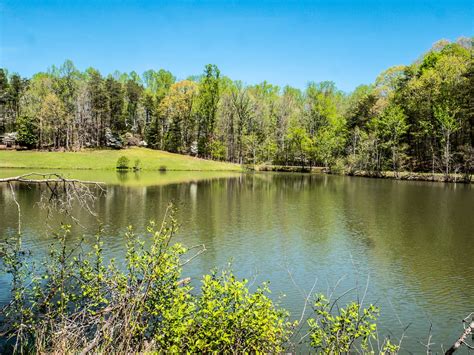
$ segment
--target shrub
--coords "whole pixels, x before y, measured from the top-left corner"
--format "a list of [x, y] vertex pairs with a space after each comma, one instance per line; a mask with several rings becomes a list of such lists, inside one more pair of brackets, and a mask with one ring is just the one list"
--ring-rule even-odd
[[217, 140], [215, 140], [210, 144], [210, 148], [211, 154], [212, 159], [221, 161], [225, 159], [226, 153], [226, 149], [223, 143]]
[[38, 143], [37, 128], [33, 122], [35, 122], [28, 117], [20, 116], [17, 121], [17, 127], [18, 131], [17, 142], [20, 146], [24, 146], [30, 149], [36, 147]]
[[351, 302], [345, 308], [337, 306], [337, 301], [332, 303], [322, 294], [316, 296], [315, 301], [313, 305], [314, 317], [310, 317], [307, 322], [309, 329], [308, 333], [311, 347], [318, 353], [330, 354], [359, 353], [375, 354], [374, 348], [370, 343], [371, 338], [378, 346], [378, 352], [381, 354], [396, 354], [399, 350], [399, 346], [392, 343], [389, 338], [381, 339], [378, 337], [376, 321], [379, 314], [379, 309], [375, 306], [371, 304], [366, 308], [362, 308], [361, 304], [357, 302]]
[[161, 166], [160, 166], [158, 170], [161, 172], [166, 172], [167, 171], [167, 167], [163, 165]]
[[267, 284], [260, 285], [254, 293], [250, 293], [247, 287], [247, 280], [238, 281], [231, 271], [224, 271], [218, 275], [216, 271], [202, 279], [201, 294], [196, 300], [196, 310], [193, 315], [193, 322], [196, 326], [191, 328], [189, 336], [194, 343], [188, 350], [193, 352], [243, 353], [247, 352], [252, 353], [264, 352], [269, 353], [278, 353], [283, 351], [282, 345], [289, 337], [290, 324], [286, 320], [289, 314], [284, 310], [276, 307], [267, 295], [270, 291]]
[[129, 168], [129, 159], [125, 156], [121, 156], [117, 161], [117, 163], [116, 168], [122, 170], [130, 169]]
[[[92, 252], [75, 254], [66, 248], [70, 233], [70, 226], [64, 226], [58, 236], [56, 244], [40, 269], [26, 263], [27, 254], [21, 253], [19, 242], [12, 245], [11, 249], [5, 250], [4, 267], [13, 276], [12, 291], [12, 301], [6, 309], [2, 323], [3, 331], [11, 339], [4, 351], [10, 352], [65, 353], [91, 353], [179, 352], [281, 352], [289, 334], [290, 325], [287, 321], [287, 312], [275, 305], [267, 295], [269, 291], [265, 284], [252, 293], [248, 290], [246, 280], [238, 281], [230, 271], [216, 272], [203, 278], [200, 292], [194, 293], [188, 279], [182, 277], [182, 268], [193, 256], [185, 258], [188, 251], [180, 244], [171, 244], [177, 229], [177, 224], [171, 209], [168, 217], [160, 227], [151, 222], [147, 229], [150, 243], [139, 237], [129, 228], [126, 237], [125, 268], [119, 267], [114, 260], [105, 263], [101, 233], [98, 233]], [[203, 247], [194, 256], [203, 252]]]
[[358, 341], [361, 348], [365, 353], [368, 349], [368, 342], [371, 337], [375, 339], [376, 331], [376, 324], [372, 321], [376, 320], [379, 311], [375, 306], [371, 305], [366, 309], [361, 310], [359, 303], [351, 303], [345, 308], [340, 309], [339, 314], [335, 315], [331, 313], [331, 304], [323, 295], [319, 295], [314, 304], [315, 318], [310, 318], [308, 321], [311, 344], [318, 352], [331, 353], [348, 353], [354, 351], [352, 347], [356, 345]]
[[[67, 243], [71, 232], [68, 224], [62, 227], [48, 256], [39, 267], [28, 263], [29, 258], [35, 256], [21, 249], [21, 234], [0, 249], [4, 269], [11, 277], [11, 301], [3, 310], [0, 320], [0, 344], [4, 343], [2, 353], [179, 353], [280, 353], [292, 348], [290, 338], [299, 332], [292, 333], [298, 322], [289, 323], [289, 313], [270, 299], [268, 285], [264, 283], [253, 292], [249, 292], [247, 280], [238, 280], [229, 269], [203, 276], [200, 289], [196, 291], [182, 275], [182, 267], [205, 250], [203, 245], [192, 254], [179, 243], [171, 243], [178, 228], [171, 205], [161, 226], [151, 221], [146, 231], [148, 241], [136, 235], [130, 226], [126, 234], [124, 264], [119, 267], [113, 259], [106, 262], [100, 229], [91, 252], [85, 253], [82, 248], [68, 250]], [[299, 340], [309, 339], [311, 347], [318, 353], [374, 353], [371, 339], [380, 346], [380, 353], [396, 353], [400, 348], [386, 339], [378, 339], [376, 321], [379, 311], [373, 304], [363, 309], [359, 303], [353, 302], [343, 308], [319, 294], [313, 305], [314, 315], [307, 320], [308, 333]]]
[[330, 172], [333, 174], [343, 175], [344, 174], [346, 169], [345, 166], [345, 161], [343, 158], [339, 158], [335, 160], [334, 165], [333, 163], [330, 167]]
[[134, 163], [133, 171], [134, 170], [135, 171], [137, 171], [141, 169], [140, 164], [141, 166], [141, 162], [140, 159], [136, 159]]

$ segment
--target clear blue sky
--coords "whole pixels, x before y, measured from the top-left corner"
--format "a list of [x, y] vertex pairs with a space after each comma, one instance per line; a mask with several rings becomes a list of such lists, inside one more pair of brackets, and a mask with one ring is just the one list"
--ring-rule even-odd
[[67, 58], [71, 59], [80, 70], [93, 66], [105, 74], [118, 70], [127, 72], [134, 69], [141, 74], [144, 70], [166, 68], [179, 78], [201, 73], [204, 65], [208, 63], [217, 64], [223, 75], [252, 84], [265, 80], [281, 86], [287, 84], [302, 88], [310, 81], [333, 80], [340, 89], [349, 91], [362, 83], [370, 83], [383, 70], [393, 65], [412, 63], [436, 41], [442, 38], [453, 40], [460, 36], [473, 36], [474, 0], [419, 1], [415, 0], [397, 1], [388, 0], [372, 1], [256, 1], [122, 1], [100, 0], [54, 1], [0, 0], [0, 66], [27, 76], [46, 69], [53, 64], [59, 65]]

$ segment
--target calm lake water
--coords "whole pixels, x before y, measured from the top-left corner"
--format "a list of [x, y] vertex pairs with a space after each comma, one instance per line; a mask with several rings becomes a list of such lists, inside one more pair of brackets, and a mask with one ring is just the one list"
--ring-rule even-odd
[[[298, 287], [308, 292], [317, 279], [315, 292], [333, 292], [337, 296], [354, 287], [345, 300], [361, 297], [368, 284], [365, 303], [374, 302], [381, 308], [380, 333], [397, 339], [409, 323], [402, 348], [417, 353], [425, 350], [420, 341], [426, 343], [431, 323], [435, 350], [440, 351], [440, 344], [451, 345], [462, 329], [460, 320], [474, 310], [474, 189], [467, 185], [382, 180], [339, 176], [265, 173], [259, 174], [199, 173], [188, 172], [146, 173], [119, 175], [114, 172], [83, 172], [65, 172], [70, 176], [107, 182], [107, 192], [96, 201], [97, 217], [106, 227], [105, 248], [107, 255], [121, 259], [125, 242], [123, 234], [130, 223], [142, 232], [148, 220], [160, 221], [169, 201], [176, 202], [181, 228], [177, 240], [188, 246], [204, 243], [208, 250], [185, 270], [185, 274], [196, 279], [214, 267], [223, 268], [231, 261], [238, 276], [269, 282], [273, 297], [278, 298], [283, 294], [282, 304], [290, 310], [293, 318], [299, 319], [304, 301], [303, 296], [290, 277], [290, 272]], [[37, 204], [42, 193], [38, 187], [15, 186], [22, 213], [25, 247], [33, 250], [35, 258], [45, 257], [52, 240], [50, 232], [67, 217], [55, 215], [49, 217]], [[9, 188], [0, 185], [0, 240], [14, 235], [17, 225], [17, 211]], [[90, 242], [98, 224], [97, 220], [85, 211], [77, 209], [74, 214], [85, 228], [75, 225], [76, 242], [85, 234], [85, 243]], [[8, 278], [0, 274], [0, 304], [8, 300]], [[3, 169], [0, 176], [11, 176], [25, 172]]]

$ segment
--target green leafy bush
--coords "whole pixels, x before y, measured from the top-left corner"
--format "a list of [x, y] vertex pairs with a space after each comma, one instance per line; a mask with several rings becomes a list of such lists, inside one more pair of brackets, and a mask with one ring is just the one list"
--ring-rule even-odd
[[196, 300], [196, 311], [193, 315], [193, 322], [197, 325], [191, 328], [190, 340], [195, 342], [188, 350], [192, 352], [254, 353], [261, 352], [273, 353], [283, 351], [283, 343], [288, 340], [290, 333], [290, 324], [287, 320], [289, 314], [284, 310], [276, 307], [267, 295], [270, 291], [267, 284], [260, 285], [254, 293], [250, 293], [247, 287], [247, 280], [238, 281], [230, 271], [224, 271], [219, 274], [215, 272], [205, 276], [202, 281], [201, 294]]
[[86, 352], [121, 353], [161, 351], [186, 352], [280, 352], [290, 333], [290, 325], [287, 321], [287, 312], [275, 305], [268, 296], [269, 290], [265, 284], [252, 293], [248, 290], [246, 280], [238, 281], [230, 271], [216, 272], [203, 278], [200, 292], [194, 292], [187, 279], [182, 277], [182, 268], [190, 259], [204, 251], [203, 247], [190, 257], [183, 245], [170, 243], [178, 227], [171, 211], [161, 227], [151, 222], [147, 229], [150, 243], [137, 236], [130, 227], [126, 235], [125, 270], [118, 267], [115, 261], [105, 262], [101, 239], [102, 232], [98, 232], [93, 250], [89, 254], [80, 253], [76, 256], [66, 247], [70, 234], [70, 226], [64, 226], [57, 236], [58, 243], [39, 269], [27, 264], [26, 255], [21, 252], [21, 242], [15, 243], [5, 250], [4, 267], [13, 277], [11, 304], [5, 310], [1, 331], [12, 339], [5, 350], [9, 352], [72, 353]]
[[130, 226], [125, 237], [125, 263], [119, 267], [114, 259], [105, 262], [101, 230], [97, 233], [93, 249], [87, 253], [67, 247], [71, 227], [65, 224], [56, 236], [57, 243], [52, 246], [49, 255], [40, 266], [29, 264], [28, 259], [32, 254], [24, 252], [21, 247], [21, 235], [6, 244], [0, 252], [4, 270], [12, 276], [11, 301], [3, 311], [0, 323], [0, 335], [8, 340], [0, 352], [11, 353], [132, 353], [153, 352], [196, 353], [279, 353], [294, 349], [295, 344], [309, 339], [310, 346], [319, 353], [375, 353], [371, 341], [381, 345], [380, 353], [396, 353], [400, 348], [386, 339], [378, 342], [376, 321], [379, 310], [373, 304], [363, 309], [359, 303], [353, 302], [343, 308], [319, 294], [313, 305], [314, 315], [307, 320], [308, 334], [300, 339], [294, 339], [298, 333], [293, 331], [300, 322], [289, 323], [289, 313], [269, 298], [270, 290], [265, 282], [253, 292], [249, 291], [247, 280], [238, 280], [230, 270], [214, 271], [202, 277], [200, 289], [196, 290], [190, 285], [190, 279], [182, 276], [182, 267], [206, 250], [203, 245], [189, 251], [179, 243], [172, 243], [177, 230], [177, 222], [174, 216], [174, 210], [171, 205], [161, 226], [151, 221], [146, 231], [147, 238], [139, 237]]
[[120, 170], [124, 170], [129, 169], [129, 159], [125, 156], [121, 156], [117, 161], [117, 163], [116, 168]]
[[211, 155], [212, 159], [221, 161], [225, 160], [226, 154], [226, 148], [223, 143], [217, 140], [214, 140], [210, 145]]
[[17, 141], [19, 145], [24, 146], [30, 149], [36, 147], [38, 143], [37, 132], [37, 128], [33, 121], [29, 117], [21, 116], [17, 119], [17, 128], [18, 134]]
[[[339, 312], [332, 312], [336, 303], [330, 303], [324, 295], [318, 295], [313, 306], [315, 316], [308, 319], [309, 335], [311, 345], [318, 353], [333, 354], [362, 352], [363, 353], [373, 353], [373, 349], [369, 345], [370, 339], [377, 340], [377, 327], [375, 322], [379, 313], [379, 309], [371, 304], [366, 308], [362, 308], [359, 303], [352, 302], [344, 308], [337, 307]], [[388, 339], [384, 341], [381, 353], [394, 353], [398, 351], [398, 346], [394, 345]]]
[[330, 170], [332, 174], [344, 175], [346, 169], [346, 164], [345, 159], [341, 158], [337, 158], [334, 163], [330, 166]]

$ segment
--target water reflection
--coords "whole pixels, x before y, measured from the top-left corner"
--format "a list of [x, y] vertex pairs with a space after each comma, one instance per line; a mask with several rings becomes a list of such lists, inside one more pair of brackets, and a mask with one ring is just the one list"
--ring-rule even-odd
[[[77, 235], [94, 233], [99, 221], [106, 227], [105, 249], [110, 256], [120, 256], [124, 248], [123, 232], [130, 223], [142, 231], [148, 220], [161, 220], [168, 202], [173, 200], [177, 206], [181, 229], [178, 239], [188, 246], [204, 243], [208, 251], [185, 271], [195, 278], [215, 267], [224, 267], [231, 258], [239, 276], [250, 277], [257, 272], [259, 281], [270, 280], [276, 298], [280, 292], [287, 294], [284, 303], [296, 316], [300, 312], [303, 300], [288, 276], [288, 268], [301, 288], [308, 290], [318, 278], [317, 291], [325, 291], [339, 279], [340, 293], [356, 285], [363, 290], [367, 281], [369, 285], [367, 300], [379, 304], [383, 311], [381, 320], [382, 330], [400, 334], [402, 328], [398, 320], [405, 324], [412, 322], [404, 345], [414, 351], [423, 350], [417, 340], [425, 340], [431, 320], [433, 324], [434, 339], [448, 344], [459, 332], [459, 320], [473, 309], [474, 293], [472, 254], [473, 220], [471, 215], [474, 195], [471, 186], [392, 181], [318, 175], [276, 174], [221, 175], [190, 179], [190, 174], [171, 173], [148, 175], [129, 173], [125, 176], [111, 172], [98, 176], [111, 182], [107, 188], [107, 194], [99, 197], [96, 204], [97, 219], [79, 208], [74, 212], [83, 225], [89, 226], [87, 232], [76, 226]], [[47, 225], [54, 229], [58, 224], [67, 220], [63, 215], [49, 218], [35, 204], [41, 195], [38, 187], [17, 187], [17, 195], [22, 208], [26, 245], [38, 254], [45, 254], [51, 241]], [[10, 192], [5, 186], [0, 186], [0, 230], [2, 238], [15, 231], [17, 215]], [[6, 294], [0, 291], [0, 299], [5, 300]]]

